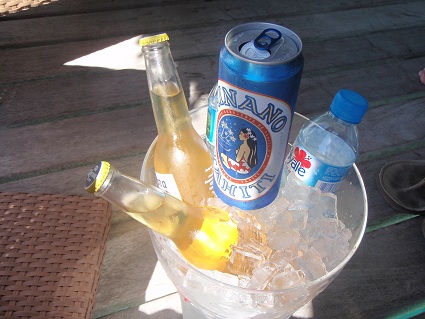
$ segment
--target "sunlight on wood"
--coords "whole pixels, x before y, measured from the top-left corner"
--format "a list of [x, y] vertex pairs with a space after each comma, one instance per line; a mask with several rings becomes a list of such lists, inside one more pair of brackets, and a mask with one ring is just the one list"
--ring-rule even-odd
[[138, 42], [141, 36], [137, 36], [132, 38], [87, 55], [65, 63], [64, 65], [71, 66], [78, 66], [95, 67], [106, 68], [116, 70], [132, 69], [137, 70], [145, 70], [145, 64]]

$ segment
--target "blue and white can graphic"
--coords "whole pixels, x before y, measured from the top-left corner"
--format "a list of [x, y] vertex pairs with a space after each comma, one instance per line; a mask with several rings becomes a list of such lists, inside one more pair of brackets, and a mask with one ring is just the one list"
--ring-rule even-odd
[[[279, 189], [284, 159], [303, 67], [303, 59], [301, 53], [301, 41], [292, 31], [277, 25], [266, 23], [248, 23], [231, 30], [226, 36], [225, 44], [220, 53], [219, 75], [217, 87], [220, 93], [217, 116], [214, 157], [214, 191], [224, 203], [247, 210], [256, 209], [269, 205], [275, 198]], [[265, 52], [254, 52], [258, 49]]]

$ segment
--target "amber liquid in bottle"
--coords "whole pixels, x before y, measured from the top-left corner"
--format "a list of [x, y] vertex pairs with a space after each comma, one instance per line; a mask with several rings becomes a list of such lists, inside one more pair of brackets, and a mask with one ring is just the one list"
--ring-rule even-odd
[[[140, 199], [149, 203], [150, 211], [134, 211], [125, 211], [133, 218], [171, 239], [175, 244], [184, 258], [189, 262], [199, 268], [203, 269], [225, 271], [227, 263], [230, 257], [232, 245], [236, 244], [238, 236], [236, 224], [231, 220], [227, 212], [215, 207], [190, 207], [184, 203], [172, 197], [163, 197], [162, 200], [156, 195], [147, 195]], [[146, 203], [139, 206], [146, 207]]]
[[147, 75], [152, 106], [158, 133], [158, 138], [154, 154], [154, 167], [158, 182], [158, 187], [189, 204], [196, 206], [202, 206], [205, 199], [215, 197], [212, 187], [212, 160], [205, 143], [193, 127], [184, 93], [170, 50], [168, 42], [163, 40], [169, 37], [162, 38], [154, 36], [143, 39], [142, 50], [145, 58]]
[[163, 178], [171, 175], [177, 186], [182, 200], [192, 205], [201, 206], [203, 201], [208, 198], [215, 197], [211, 188], [212, 170], [212, 162], [210, 154], [204, 142], [199, 136], [192, 126], [190, 117], [188, 112], [181, 112], [182, 108], [178, 106], [186, 104], [183, 92], [172, 82], [166, 84], [166, 87], [157, 85], [152, 89], [151, 96], [153, 103], [157, 106], [156, 113], [161, 112], [160, 116], [156, 116], [157, 122], [157, 126], [161, 127], [155, 149], [154, 158], [154, 166], [159, 182], [158, 186], [161, 187], [161, 183], [168, 183], [167, 178]]
[[159, 233], [171, 239], [186, 260], [198, 268], [224, 271], [232, 250], [232, 246], [236, 244], [238, 237], [237, 225], [232, 220], [227, 212], [215, 207], [196, 207], [188, 204], [168, 194], [157, 188], [150, 186], [139, 180], [123, 174], [106, 162], [101, 162], [92, 169], [88, 176], [85, 186], [87, 191], [103, 198], [138, 221]]

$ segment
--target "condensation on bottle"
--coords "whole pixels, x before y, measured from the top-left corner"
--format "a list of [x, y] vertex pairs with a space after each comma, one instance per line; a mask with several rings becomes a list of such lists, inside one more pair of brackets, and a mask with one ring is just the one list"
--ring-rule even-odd
[[137, 179], [122, 173], [105, 160], [93, 167], [88, 175], [84, 186], [87, 192], [103, 198], [142, 224], [172, 240], [184, 258], [193, 265], [202, 269], [224, 271], [231, 254], [233, 245], [237, 244], [238, 236], [237, 226], [226, 211], [216, 207], [196, 207], [188, 204], [168, 194]]
[[292, 172], [307, 185], [318, 188], [323, 192], [335, 192], [357, 158], [359, 153], [359, 143], [357, 126], [361, 121], [368, 108], [368, 102], [363, 96], [351, 90], [344, 89], [337, 92], [330, 107], [329, 111], [304, 124], [299, 133], [291, 149], [286, 158], [284, 165], [284, 174], [282, 182], [285, 182], [287, 176]]
[[207, 147], [192, 125], [187, 103], [177, 70], [171, 52], [168, 41], [168, 36], [166, 33], [142, 38], [140, 42], [145, 60], [147, 77], [154, 116], [158, 132], [158, 138], [154, 153], [154, 168], [158, 183], [157, 186], [172, 195], [192, 205], [201, 206], [205, 200], [215, 196], [212, 187], [212, 160]]

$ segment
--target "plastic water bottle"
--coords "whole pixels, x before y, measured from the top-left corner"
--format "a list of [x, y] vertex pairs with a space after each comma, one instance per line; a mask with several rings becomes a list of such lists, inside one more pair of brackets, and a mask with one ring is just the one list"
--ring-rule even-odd
[[291, 171], [294, 172], [296, 176], [306, 184], [310, 186], [319, 188], [322, 192], [335, 192], [339, 186], [340, 183], [354, 163], [358, 156], [359, 149], [358, 134], [357, 126], [361, 121], [368, 108], [368, 102], [362, 95], [350, 90], [344, 89], [337, 92], [328, 112], [304, 124], [299, 133], [284, 163], [284, 182]]

